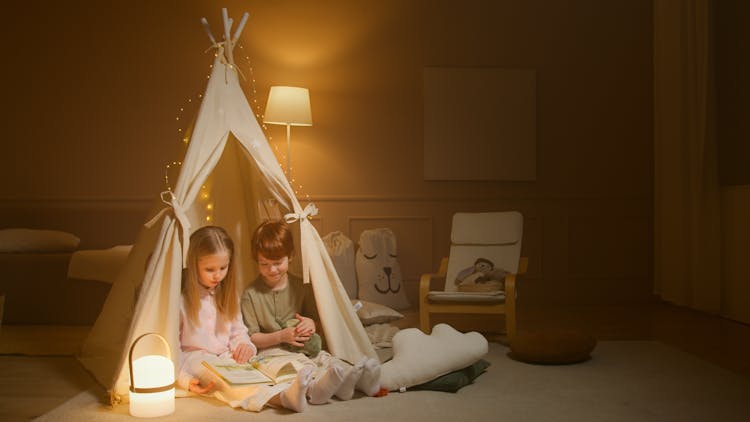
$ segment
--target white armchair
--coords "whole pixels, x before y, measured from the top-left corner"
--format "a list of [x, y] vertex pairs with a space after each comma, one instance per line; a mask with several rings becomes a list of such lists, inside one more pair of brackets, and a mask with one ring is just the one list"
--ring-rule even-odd
[[[447, 314], [499, 314], [505, 316], [505, 327], [499, 331], [506, 333], [509, 341], [514, 337], [516, 330], [516, 275], [525, 273], [528, 265], [528, 259], [520, 256], [523, 227], [523, 217], [518, 211], [478, 213], [457, 213], [453, 216], [450, 253], [448, 258], [443, 258], [437, 273], [423, 274], [420, 280], [420, 329], [427, 334], [431, 330], [430, 315], [434, 313]], [[443, 290], [433, 290], [432, 282], [437, 279], [445, 279]]]

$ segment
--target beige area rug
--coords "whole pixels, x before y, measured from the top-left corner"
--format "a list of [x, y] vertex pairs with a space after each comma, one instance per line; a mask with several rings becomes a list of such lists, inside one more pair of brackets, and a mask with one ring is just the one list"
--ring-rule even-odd
[[[455, 394], [429, 391], [393, 392], [382, 398], [360, 397], [346, 402], [336, 401], [321, 406], [310, 406], [305, 413], [297, 414], [269, 408], [257, 414], [232, 409], [215, 400], [195, 397], [177, 399], [175, 414], [153, 420], [166, 421], [283, 421], [304, 420], [308, 422], [339, 421], [536, 421], [747, 421], [750, 413], [750, 380], [658, 342], [607, 342], [599, 342], [591, 360], [580, 364], [564, 366], [537, 366], [514, 361], [507, 357], [507, 347], [491, 342], [488, 358], [492, 366], [473, 383]], [[97, 402], [102, 391], [85, 391], [36, 420], [43, 421], [129, 421], [127, 404], [112, 409]]]

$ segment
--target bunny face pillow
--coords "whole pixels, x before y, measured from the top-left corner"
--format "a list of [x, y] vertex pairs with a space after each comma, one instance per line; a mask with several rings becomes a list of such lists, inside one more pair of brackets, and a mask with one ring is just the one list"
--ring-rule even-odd
[[400, 266], [397, 260], [397, 252], [396, 237], [390, 229], [387, 228], [364, 230], [359, 238], [359, 248], [356, 253], [355, 264], [357, 273], [359, 298], [363, 300], [380, 304], [396, 309], [403, 309], [408, 308], [409, 304], [403, 284]]

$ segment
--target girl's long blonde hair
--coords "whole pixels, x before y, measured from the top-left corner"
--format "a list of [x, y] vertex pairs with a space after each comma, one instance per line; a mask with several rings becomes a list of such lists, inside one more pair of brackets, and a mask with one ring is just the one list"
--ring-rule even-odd
[[217, 328], [224, 325], [218, 323], [232, 320], [239, 311], [239, 301], [234, 268], [234, 244], [231, 238], [223, 228], [216, 226], [206, 226], [197, 230], [191, 235], [187, 258], [187, 265], [182, 284], [182, 293], [186, 312], [190, 322], [196, 326], [201, 326], [198, 316], [200, 305], [200, 290], [205, 288], [199, 283], [198, 260], [202, 257], [226, 252], [229, 259], [229, 265], [226, 276], [216, 288], [214, 297], [217, 310]]

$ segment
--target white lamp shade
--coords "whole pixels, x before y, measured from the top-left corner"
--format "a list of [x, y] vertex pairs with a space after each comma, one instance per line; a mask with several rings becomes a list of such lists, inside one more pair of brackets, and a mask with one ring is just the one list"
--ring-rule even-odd
[[284, 86], [272, 86], [270, 90], [268, 99], [264, 115], [263, 122], [270, 124], [280, 124], [294, 126], [312, 126], [312, 122], [309, 92], [307, 88]]
[[[170, 385], [175, 383], [174, 365], [170, 359], [164, 356], [156, 355], [146, 355], [132, 362], [132, 370], [134, 381], [134, 387], [141, 389], [156, 388]], [[172, 414], [175, 409], [175, 388], [164, 391], [141, 393], [130, 391], [129, 409], [130, 415], [138, 417], [154, 417]]]

